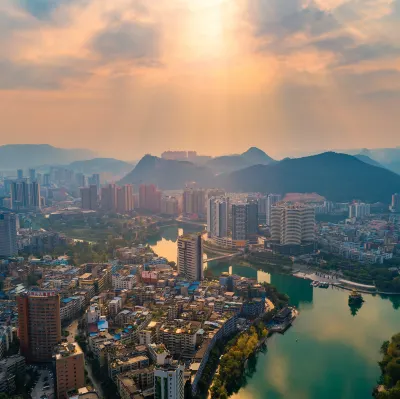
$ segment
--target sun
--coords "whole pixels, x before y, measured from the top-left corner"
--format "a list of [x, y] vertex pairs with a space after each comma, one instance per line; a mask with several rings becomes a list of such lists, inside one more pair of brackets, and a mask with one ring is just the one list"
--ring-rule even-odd
[[187, 4], [189, 15], [187, 27], [187, 38], [191, 45], [191, 51], [201, 57], [215, 57], [224, 53], [226, 49], [227, 42], [226, 29], [229, 19], [228, 5], [228, 0], [188, 0]]

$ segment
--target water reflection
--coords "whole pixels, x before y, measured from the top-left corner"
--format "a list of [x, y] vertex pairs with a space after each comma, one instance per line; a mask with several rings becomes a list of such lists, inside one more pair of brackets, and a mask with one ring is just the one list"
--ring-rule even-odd
[[[400, 331], [400, 297], [394, 296], [364, 295], [365, 303], [353, 315], [348, 306], [348, 291], [331, 288], [327, 289], [313, 288], [308, 280], [299, 279], [291, 276], [259, 271], [253, 268], [226, 262], [211, 262], [209, 267], [216, 276], [224, 271], [268, 282], [276, 286], [278, 290], [289, 295], [292, 304], [300, 308], [300, 315], [289, 330], [283, 335], [274, 335], [268, 342], [268, 353], [259, 353], [256, 362], [250, 363], [243, 386], [232, 398], [237, 399], [348, 399], [369, 398], [380, 373], [378, 362], [381, 357], [379, 350], [381, 343]], [[172, 260], [176, 260], [176, 241], [168, 240], [172, 235], [171, 229], [166, 237], [153, 244], [156, 252], [161, 256], [166, 256]]]

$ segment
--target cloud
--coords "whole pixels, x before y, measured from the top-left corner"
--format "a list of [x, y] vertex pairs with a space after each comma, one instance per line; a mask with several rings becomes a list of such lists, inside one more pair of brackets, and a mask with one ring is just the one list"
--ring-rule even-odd
[[278, 39], [282, 39], [299, 32], [305, 32], [313, 36], [317, 36], [338, 29], [339, 23], [331, 13], [321, 9], [312, 1], [308, 5], [304, 7], [300, 0], [249, 0], [249, 12], [250, 18], [255, 28], [255, 34], [258, 36], [270, 36]]
[[50, 19], [53, 13], [57, 9], [62, 6], [67, 6], [73, 2], [81, 1], [83, 0], [17, 0], [17, 2], [21, 8], [31, 15], [40, 20], [46, 20]]
[[39, 90], [53, 90], [60, 89], [66, 81], [73, 79], [81, 79], [89, 76], [89, 73], [77, 67], [80, 64], [74, 60], [60, 60], [51, 64], [46, 64], [26, 62], [21, 61], [15, 62], [5, 59], [0, 59], [0, 90], [34, 89]]
[[154, 65], [160, 54], [159, 45], [159, 33], [157, 27], [153, 24], [136, 21], [127, 21], [120, 23], [114, 23], [108, 26], [103, 30], [97, 33], [92, 39], [90, 47], [96, 53], [106, 62], [118, 60], [136, 60], [143, 65]]

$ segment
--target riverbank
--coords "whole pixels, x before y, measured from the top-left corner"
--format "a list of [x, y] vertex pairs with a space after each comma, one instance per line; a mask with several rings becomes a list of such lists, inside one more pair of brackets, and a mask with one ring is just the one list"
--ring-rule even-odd
[[331, 284], [329, 285], [339, 288], [352, 291], [350, 290], [356, 289], [360, 292], [368, 294], [396, 295], [400, 295], [400, 292], [389, 292], [379, 291], [374, 285], [370, 285], [362, 284], [333, 276], [327, 273], [318, 274], [314, 271], [305, 272], [296, 271], [291, 274], [295, 277], [304, 279], [312, 281], [316, 281]]

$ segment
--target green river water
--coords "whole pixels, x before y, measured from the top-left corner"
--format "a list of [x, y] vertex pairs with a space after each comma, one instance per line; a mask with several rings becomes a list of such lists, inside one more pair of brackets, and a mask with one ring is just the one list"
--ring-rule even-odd
[[[267, 341], [267, 352], [258, 354], [256, 363], [249, 372], [246, 384], [231, 398], [238, 399], [282, 399], [358, 399], [369, 398], [380, 373], [377, 363], [381, 357], [379, 350], [381, 343], [400, 331], [400, 297], [387, 297], [364, 295], [365, 302], [354, 316], [348, 305], [348, 291], [330, 288], [324, 289], [311, 287], [309, 281], [282, 274], [272, 274], [225, 262], [208, 265], [216, 276], [224, 271], [269, 282], [290, 296], [291, 303], [299, 309], [300, 314], [291, 327], [284, 335], [276, 334]], [[162, 238], [149, 243], [158, 254], [176, 262], [176, 239], [181, 230], [176, 227], [168, 227], [162, 233]]]

